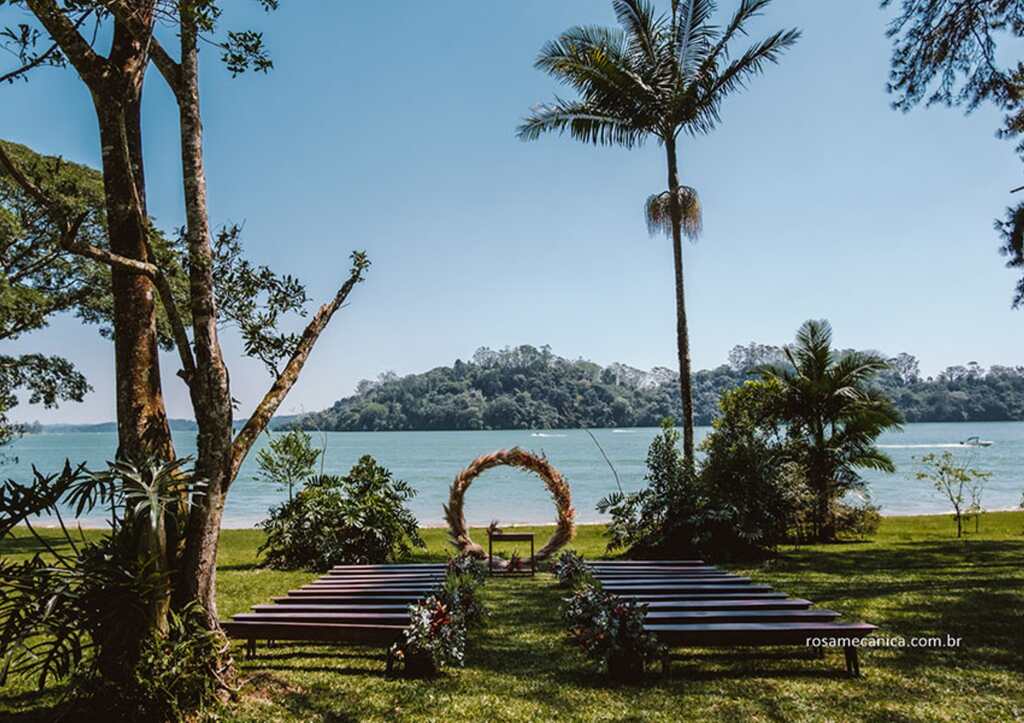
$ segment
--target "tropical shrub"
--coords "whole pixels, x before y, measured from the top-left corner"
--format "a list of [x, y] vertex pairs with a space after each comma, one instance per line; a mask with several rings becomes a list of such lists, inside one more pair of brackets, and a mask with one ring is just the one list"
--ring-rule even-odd
[[877, 532], [881, 522], [880, 508], [870, 502], [870, 499], [866, 498], [858, 504], [850, 504], [843, 502], [837, 503], [834, 514], [837, 536], [864, 539], [873, 535]]
[[128, 680], [116, 682], [103, 678], [89, 678], [76, 687], [80, 698], [92, 707], [80, 712], [84, 715], [95, 715], [101, 711], [103, 721], [183, 721], [192, 719], [194, 713], [215, 703], [219, 687], [217, 660], [223, 641], [220, 635], [209, 630], [203, 624], [203, 610], [194, 604], [181, 613], [169, 612], [169, 628], [166, 633], [150, 634], [143, 639], [138, 659]]
[[[168, 537], [179, 535], [190, 498], [202, 490], [184, 459], [168, 463], [152, 460], [137, 465], [120, 460], [99, 474], [66, 465], [61, 473], [46, 476], [35, 469], [33, 482], [26, 486], [9, 480], [0, 487], [0, 537], [11, 535], [16, 525], [24, 525], [46, 552], [20, 562], [0, 561], [0, 685], [10, 676], [34, 678], [40, 690], [59, 680], [66, 681], [67, 709], [80, 719], [93, 719], [99, 709], [104, 720], [181, 720], [212, 703], [223, 681], [216, 674], [222, 651], [220, 637], [202, 625], [206, 614], [195, 605], [178, 614], [165, 608], [169, 579], [165, 558]], [[69, 533], [60, 508], [72, 509], [76, 517], [103, 505], [109, 513], [110, 531], [93, 541]], [[56, 545], [50, 532], [44, 537], [37, 534], [31, 520], [38, 514], [49, 514], [59, 521]]]
[[837, 533], [835, 512], [837, 504], [849, 493], [865, 492], [866, 486], [858, 470], [865, 469], [895, 472], [894, 464], [875, 444], [880, 433], [899, 428], [901, 417], [889, 398], [878, 390], [874, 383], [881, 373], [891, 370], [889, 363], [877, 354], [858, 352], [839, 353], [832, 348], [832, 328], [826, 320], [808, 320], [798, 330], [795, 343], [784, 348], [787, 364], [762, 370], [763, 380], [780, 385], [780, 399], [776, 419], [785, 425], [788, 442], [786, 448], [788, 460], [799, 466], [814, 497], [811, 518], [815, 540], [825, 542], [835, 539]]
[[416, 493], [406, 482], [394, 479], [388, 470], [366, 454], [345, 476], [325, 475], [310, 478], [293, 499], [271, 510], [270, 518], [259, 525], [268, 535], [259, 550], [268, 566], [279, 569], [304, 569], [324, 571], [337, 564], [377, 564], [393, 561], [410, 552], [413, 547], [423, 547], [416, 518], [404, 504]]
[[469, 553], [461, 553], [453, 557], [449, 557], [447, 564], [447, 574], [450, 576], [454, 574], [467, 576], [477, 582], [482, 583], [486, 580], [487, 574], [487, 569], [485, 564], [478, 558]]
[[482, 599], [483, 579], [476, 577], [470, 572], [449, 572], [446, 577], [438, 596], [447, 606], [451, 610], [456, 611], [467, 627], [476, 627], [482, 624], [486, 618], [487, 612]]
[[647, 457], [647, 486], [631, 493], [612, 493], [598, 502], [598, 512], [609, 514], [611, 519], [607, 527], [608, 550], [627, 549], [634, 557], [683, 556], [697, 553], [703, 547], [701, 518], [706, 510], [706, 501], [701, 492], [698, 478], [693, 468], [678, 451], [679, 433], [674, 427], [672, 420], [667, 419], [662, 422], [662, 431], [651, 443]]
[[641, 603], [623, 599], [594, 585], [587, 585], [577, 590], [564, 604], [563, 617], [568, 627], [570, 641], [579, 647], [587, 657], [604, 662], [613, 673], [625, 666], [641, 673], [646, 662], [656, 658], [660, 653], [661, 649], [655, 637], [643, 629], [647, 606]]
[[593, 580], [590, 570], [588, 569], [582, 556], [573, 551], [564, 551], [552, 565], [552, 572], [557, 576], [560, 586], [574, 589]]
[[700, 447], [705, 454], [699, 473], [700, 492], [707, 505], [702, 517], [701, 553], [715, 557], [751, 557], [772, 550], [789, 536], [810, 498], [800, 469], [788, 461], [785, 431], [777, 420], [776, 412], [781, 400], [781, 386], [773, 380], [749, 382], [722, 395], [720, 416], [714, 421], [712, 430]]
[[466, 622], [457, 606], [453, 606], [436, 594], [410, 607], [411, 622], [404, 632], [402, 639], [390, 649], [391, 660], [400, 667], [405, 674], [412, 676], [430, 676], [447, 666], [460, 666], [464, 663], [467, 629]]

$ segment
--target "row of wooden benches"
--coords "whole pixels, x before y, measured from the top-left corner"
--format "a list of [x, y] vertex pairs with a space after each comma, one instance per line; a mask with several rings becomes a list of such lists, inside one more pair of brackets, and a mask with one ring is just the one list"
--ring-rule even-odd
[[[860, 675], [857, 645], [875, 630], [875, 625], [839, 622], [840, 613], [830, 610], [813, 608], [809, 600], [789, 597], [766, 584], [755, 584], [750, 578], [732, 574], [697, 559], [651, 562], [623, 561], [600, 561], [589, 563], [590, 571], [606, 590], [622, 597], [640, 601], [647, 605], [645, 629], [654, 634], [666, 648], [754, 646], [809, 646], [814, 640], [843, 640], [847, 672], [852, 676]], [[671, 659], [667, 653], [662, 664], [666, 673]]]
[[[856, 644], [876, 629], [869, 624], [837, 622], [838, 612], [813, 608], [809, 601], [793, 597], [694, 559], [657, 562], [607, 561], [590, 563], [590, 570], [606, 590], [648, 605], [646, 629], [655, 634], [667, 648], [737, 646], [804, 645], [816, 638], [844, 639], [847, 670], [852, 676], [860, 675]], [[408, 606], [432, 594], [444, 580], [447, 566], [440, 563], [366, 566], [338, 566], [319, 579], [231, 618], [222, 625], [228, 636], [247, 640], [247, 655], [255, 656], [257, 640], [278, 640], [391, 646], [409, 623]], [[669, 657], [662, 662], [667, 671]]]
[[228, 636], [245, 640], [247, 656], [255, 656], [257, 640], [305, 642], [325, 642], [389, 647], [399, 639], [410, 621], [409, 606], [424, 599], [437, 590], [446, 575], [446, 564], [378, 565], [354, 565], [336, 566], [325, 575], [298, 589], [288, 591], [286, 595], [273, 598], [273, 603], [254, 605], [250, 612], [237, 614], [221, 625]]

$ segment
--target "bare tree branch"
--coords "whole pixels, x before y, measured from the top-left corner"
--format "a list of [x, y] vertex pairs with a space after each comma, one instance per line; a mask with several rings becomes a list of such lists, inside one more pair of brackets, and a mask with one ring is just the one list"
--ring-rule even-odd
[[21, 188], [49, 213], [52, 219], [61, 229], [60, 246], [71, 253], [150, 278], [156, 287], [171, 326], [183, 368], [179, 376], [189, 383], [195, 371], [194, 358], [184, 325], [174, 301], [172, 290], [166, 277], [155, 264], [129, 258], [78, 240], [78, 230], [88, 215], [87, 211], [69, 222], [61, 209], [34, 183], [21, 170], [0, 143], [0, 164]]
[[96, 53], [85, 39], [78, 31], [79, 24], [73, 23], [57, 5], [53, 0], [27, 0], [27, 5], [37, 17], [70, 61], [84, 81], [91, 87], [100, 80], [106, 61], [104, 57]]
[[321, 306], [304, 330], [296, 347], [284, 369], [278, 376], [236, 437], [233, 443], [230, 473], [227, 480], [233, 480], [252, 445], [263, 431], [297, 380], [318, 339], [336, 311], [341, 307], [354, 287], [363, 280], [363, 275], [370, 263], [362, 252], [354, 252], [352, 269], [349, 277], [339, 289], [333, 299]]

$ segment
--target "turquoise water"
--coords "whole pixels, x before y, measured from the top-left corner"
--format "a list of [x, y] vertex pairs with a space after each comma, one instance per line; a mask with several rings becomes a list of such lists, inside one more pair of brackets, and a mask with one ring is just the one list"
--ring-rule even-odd
[[[478, 455], [516, 445], [546, 455], [570, 482], [579, 522], [600, 521], [595, 502], [615, 488], [614, 477], [587, 433], [579, 429], [538, 432], [509, 430], [474, 432], [387, 432], [325, 433], [325, 469], [329, 472], [346, 472], [360, 455], [369, 453], [418, 490], [411, 507], [423, 525], [441, 525], [450, 482], [457, 472]], [[944, 512], [949, 508], [927, 482], [915, 480], [915, 458], [948, 450], [975, 466], [993, 473], [983, 499], [986, 509], [1015, 508], [1024, 492], [1024, 422], [1005, 423], [908, 424], [903, 432], [884, 435], [879, 443], [894, 460], [899, 471], [891, 475], [865, 471], [874, 499], [888, 515]], [[485, 524], [496, 518], [504, 523], [545, 522], [553, 518], [552, 504], [542, 483], [526, 473], [499, 468], [479, 477], [466, 495], [466, 515], [471, 524]], [[115, 452], [115, 435], [98, 433], [40, 434], [23, 438], [6, 451], [20, 460], [0, 466], [0, 477], [29, 481], [33, 463], [42, 471], [56, 471], [66, 458], [98, 468]], [[286, 493], [252, 479], [256, 451], [250, 454], [230, 492], [225, 515], [226, 527], [248, 527], [263, 519], [268, 508], [286, 498]], [[626, 489], [642, 486], [646, 450], [657, 429], [593, 430], [614, 465]], [[194, 452], [194, 437], [188, 433], [174, 435], [179, 455]], [[957, 443], [973, 434], [994, 442], [992, 447], [967, 449]], [[700, 428], [696, 435], [701, 439], [709, 430]], [[104, 516], [98, 515], [89, 522], [100, 524]]]

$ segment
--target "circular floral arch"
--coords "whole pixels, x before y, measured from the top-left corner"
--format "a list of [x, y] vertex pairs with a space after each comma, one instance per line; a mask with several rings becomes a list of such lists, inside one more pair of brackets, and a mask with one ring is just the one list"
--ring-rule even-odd
[[533, 472], [540, 477], [553, 497], [557, 513], [556, 530], [548, 541], [535, 555], [536, 560], [545, 560], [575, 537], [575, 510], [572, 505], [569, 485], [559, 471], [549, 463], [545, 457], [536, 455], [517, 447], [498, 451], [478, 457], [457, 475], [451, 486], [449, 501], [444, 507], [445, 514], [453, 544], [461, 552], [480, 557], [486, 557], [484, 549], [470, 538], [464, 514], [464, 494], [475, 478], [489, 469], [500, 466], [511, 466]]

